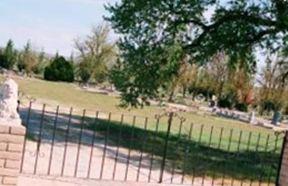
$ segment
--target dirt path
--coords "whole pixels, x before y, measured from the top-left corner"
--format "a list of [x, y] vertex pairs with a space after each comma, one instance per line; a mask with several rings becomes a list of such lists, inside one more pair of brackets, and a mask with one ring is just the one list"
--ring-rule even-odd
[[[157, 183], [160, 175], [160, 170], [161, 158], [154, 155], [144, 153], [138, 150], [132, 150], [114, 145], [107, 145], [105, 148], [105, 136], [86, 129], [82, 130], [81, 140], [79, 141], [81, 118], [77, 117], [71, 119], [69, 132], [67, 133], [69, 119], [68, 115], [60, 114], [57, 119], [57, 123], [54, 127], [55, 113], [51, 112], [46, 112], [44, 117], [41, 118], [41, 110], [31, 110], [30, 117], [27, 127], [29, 135], [29, 140], [26, 140], [26, 144], [22, 171], [23, 175], [51, 176], [55, 177], [72, 177], [75, 181], [75, 177], [80, 180], [87, 179], [92, 179], [115, 180], [135, 182]], [[183, 176], [181, 172], [176, 170], [172, 177], [171, 171], [164, 171], [163, 183], [182, 183], [190, 183], [192, 178]], [[22, 109], [21, 114], [24, 121], [27, 116], [28, 110]], [[151, 159], [153, 159], [153, 165], [151, 168]], [[44, 121], [41, 125], [41, 120]], [[40, 130], [42, 125], [42, 131]], [[94, 143], [92, 144], [93, 139]]]

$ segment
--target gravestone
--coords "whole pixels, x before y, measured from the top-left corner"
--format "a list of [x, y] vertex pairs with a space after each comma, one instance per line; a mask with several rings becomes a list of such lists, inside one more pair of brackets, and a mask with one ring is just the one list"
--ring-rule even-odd
[[249, 123], [252, 124], [256, 124], [257, 123], [255, 115], [255, 111], [252, 111], [249, 116]]
[[281, 116], [281, 112], [277, 111], [275, 111], [273, 115], [272, 122], [271, 123], [275, 125], [279, 125], [280, 124]]

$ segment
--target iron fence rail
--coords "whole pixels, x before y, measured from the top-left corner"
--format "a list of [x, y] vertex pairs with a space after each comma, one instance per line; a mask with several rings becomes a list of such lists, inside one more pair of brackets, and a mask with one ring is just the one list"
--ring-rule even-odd
[[122, 115], [115, 120], [113, 113], [105, 113], [98, 111], [93, 114], [87, 114], [87, 110], [83, 110], [82, 114], [75, 113], [73, 108], [64, 111], [58, 106], [54, 109], [49, 108], [44, 104], [41, 109], [34, 107], [31, 102], [28, 107], [22, 106], [19, 111], [27, 129], [23, 151], [24, 153], [21, 165], [21, 173], [26, 174], [80, 177], [90, 179], [133, 180], [133, 181], [196, 185], [204, 185], [208, 182], [212, 185], [250, 185], [254, 183], [261, 185], [272, 185], [276, 183], [284, 134], [275, 134], [268, 130], [262, 129], [256, 130], [232, 129], [211, 125], [207, 126], [204, 124], [190, 123], [175, 113], [171, 113], [153, 118]]

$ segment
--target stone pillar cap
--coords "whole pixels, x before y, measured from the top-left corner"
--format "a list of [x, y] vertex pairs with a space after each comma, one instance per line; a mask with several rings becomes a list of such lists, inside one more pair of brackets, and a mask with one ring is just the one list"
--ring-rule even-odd
[[21, 120], [17, 111], [18, 103], [18, 86], [16, 82], [12, 79], [8, 77], [7, 77], [3, 84], [1, 85], [0, 86], [0, 123], [6, 123], [9, 125], [21, 125]]

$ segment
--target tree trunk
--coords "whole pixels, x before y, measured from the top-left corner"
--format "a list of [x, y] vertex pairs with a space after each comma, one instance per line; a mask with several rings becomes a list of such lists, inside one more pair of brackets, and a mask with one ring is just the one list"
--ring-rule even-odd
[[186, 93], [187, 89], [186, 86], [183, 86], [183, 90], [182, 94], [183, 98], [186, 98]]
[[220, 88], [218, 94], [218, 99], [222, 97], [224, 85], [224, 82], [221, 82], [220, 84]]
[[174, 91], [173, 89], [170, 93], [168, 100], [168, 102], [173, 102], [174, 92]]
[[195, 101], [196, 93], [194, 90], [192, 93], [192, 100]]

